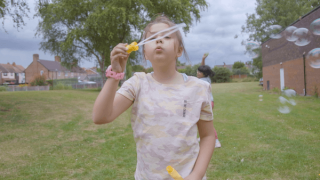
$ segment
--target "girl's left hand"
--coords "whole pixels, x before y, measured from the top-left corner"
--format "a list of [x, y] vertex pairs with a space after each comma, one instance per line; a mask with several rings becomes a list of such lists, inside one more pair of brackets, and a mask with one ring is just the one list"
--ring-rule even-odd
[[195, 174], [190, 173], [192, 174], [188, 175], [185, 179], [184, 177], [184, 180], [202, 180], [202, 178]]
[[209, 54], [204, 54], [202, 58], [203, 59], [205, 59], [208, 55]]

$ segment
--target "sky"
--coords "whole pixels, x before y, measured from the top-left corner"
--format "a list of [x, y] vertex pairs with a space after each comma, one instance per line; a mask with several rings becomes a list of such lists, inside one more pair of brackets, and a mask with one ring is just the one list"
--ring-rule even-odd
[[[204, 53], [210, 53], [206, 60], [206, 64], [213, 68], [215, 65], [232, 64], [237, 61], [245, 62], [253, 60], [244, 54], [246, 48], [241, 45], [241, 41], [246, 39], [249, 35], [245, 34], [241, 34], [241, 26], [244, 25], [247, 18], [246, 13], [251, 14], [255, 12], [255, 0], [207, 0], [209, 6], [207, 10], [201, 12], [201, 17], [200, 22], [194, 23], [190, 30], [190, 32], [184, 35], [184, 39], [185, 47], [192, 65], [193, 64], [201, 63], [201, 59]], [[54, 56], [48, 52], [46, 53], [39, 49], [42, 41], [42, 37], [35, 36], [36, 30], [39, 20], [38, 18], [33, 18], [35, 5], [33, 0], [27, 0], [30, 7], [30, 12], [29, 19], [25, 19], [26, 24], [23, 28], [18, 30], [14, 27], [11, 19], [5, 19], [4, 27], [7, 32], [0, 25], [0, 63], [5, 64], [9, 62], [11, 65], [14, 61], [17, 65], [22, 65], [25, 69], [32, 62], [33, 54], [39, 54], [40, 59], [47, 60], [54, 60]], [[95, 66], [95, 62], [83, 61], [79, 66], [87, 68]], [[182, 63], [187, 62], [184, 58], [180, 58]], [[234, 38], [236, 34], [240, 36], [236, 39]]]

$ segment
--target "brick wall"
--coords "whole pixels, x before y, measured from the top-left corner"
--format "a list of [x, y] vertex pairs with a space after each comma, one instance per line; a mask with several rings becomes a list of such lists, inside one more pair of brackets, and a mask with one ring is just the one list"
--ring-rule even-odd
[[33, 56], [33, 60], [31, 64], [25, 69], [25, 77], [26, 83], [31, 83], [34, 78], [36, 75], [40, 75], [40, 72], [42, 69], [44, 76], [45, 74], [48, 79], [48, 70], [42, 65], [38, 62], [37, 61], [39, 60], [39, 56], [38, 54], [34, 54]]
[[[280, 89], [280, 69], [283, 68], [284, 70], [284, 86], [296, 90], [297, 94], [304, 95], [304, 71], [303, 58], [295, 59], [296, 60], [287, 61], [281, 64], [277, 64], [269, 66], [263, 67], [263, 87], [266, 91], [267, 87], [267, 81], [269, 81], [269, 87], [271, 91], [274, 87]], [[306, 77], [307, 95], [314, 95], [314, 89], [316, 85], [318, 88], [318, 94], [320, 94], [320, 69], [316, 69], [309, 66], [310, 60], [306, 58]]]
[[[311, 43], [305, 46], [298, 46], [293, 43], [288, 41], [283, 37], [280, 39], [270, 39], [263, 43], [261, 48], [263, 68], [263, 88], [267, 90], [267, 81], [271, 82], [270, 83], [270, 90], [276, 87], [280, 89], [280, 68], [284, 68], [284, 77], [285, 87], [291, 88], [295, 90], [299, 94], [304, 94], [304, 75], [303, 54], [308, 54], [312, 49], [320, 47], [320, 36], [313, 35], [312, 38]], [[306, 90], [308, 95], [314, 95], [314, 89], [316, 85], [318, 88], [318, 94], [320, 94], [320, 69], [311, 68], [310, 64], [309, 59], [306, 59], [306, 82], [307, 86]], [[310, 24], [316, 19], [320, 17], [320, 8], [314, 10], [291, 25], [300, 28], [304, 27], [310, 30]]]

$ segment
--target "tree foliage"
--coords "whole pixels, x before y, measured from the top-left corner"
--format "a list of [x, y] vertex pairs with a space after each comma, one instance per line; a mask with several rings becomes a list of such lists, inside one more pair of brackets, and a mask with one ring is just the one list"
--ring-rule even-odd
[[24, 18], [24, 17], [28, 17], [28, 14], [30, 10], [26, 0], [0, 0], [0, 17], [2, 20], [2, 24], [4, 28], [4, 23], [6, 18], [11, 18], [13, 21], [13, 26], [17, 28], [18, 29], [25, 25]]
[[[97, 61], [101, 69], [105, 69], [110, 63], [110, 53], [115, 45], [122, 42], [127, 43], [138, 40], [143, 29], [152, 18], [159, 13], [164, 13], [176, 23], [186, 23], [185, 32], [188, 32], [193, 20], [200, 21], [200, 10], [204, 10], [207, 6], [206, 0], [173, 0], [169, 1], [147, 0], [93, 0], [89, 1], [83, 0], [53, 0], [53, 3], [38, 3], [38, 16], [42, 19], [39, 24], [37, 33], [43, 37], [43, 41], [41, 44], [41, 49], [56, 55], [60, 55], [62, 62], [67, 63], [77, 62], [81, 60], [92, 60]], [[139, 52], [133, 52], [130, 57], [131, 66], [138, 63], [139, 56]]]
[[279, 25], [285, 28], [304, 15], [320, 4], [319, 0], [256, 0], [256, 4], [257, 6], [254, 14], [247, 14], [246, 24], [242, 26], [242, 33], [249, 33], [249, 39], [260, 43], [266, 41], [269, 37], [267, 31], [269, 26], [274, 25]]
[[212, 81], [215, 82], [219, 83], [224, 82], [229, 82], [231, 80], [230, 77], [232, 74], [232, 73], [229, 69], [222, 67], [217, 67], [217, 66], [212, 69], [215, 73], [215, 76], [213, 76]]
[[237, 61], [239, 62], [236, 62], [234, 63], [232, 68], [235, 69], [239, 69], [246, 66], [245, 65], [243, 62]]
[[[270, 38], [269, 37], [268, 30], [271, 25], [280, 25], [283, 29], [285, 28], [316, 7], [320, 5], [320, 0], [256, 0], [256, 5], [255, 13], [251, 14], [247, 14], [247, 19], [245, 25], [242, 26], [242, 33], [246, 33], [250, 35], [249, 36], [248, 41], [254, 41], [260, 43], [260, 44]], [[253, 60], [253, 65], [259, 69], [258, 77], [262, 77], [262, 60], [260, 52], [260, 48], [254, 50], [259, 56]]]

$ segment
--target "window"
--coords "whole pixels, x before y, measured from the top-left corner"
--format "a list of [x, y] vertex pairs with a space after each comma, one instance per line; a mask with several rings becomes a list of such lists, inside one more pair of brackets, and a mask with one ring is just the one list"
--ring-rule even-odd
[[72, 78], [74, 74], [72, 72], [71, 74]]
[[65, 72], [65, 76], [68, 76], [68, 72]]
[[14, 76], [14, 73], [11, 73], [11, 76]]
[[58, 72], [58, 76], [61, 76], [61, 72]]
[[43, 75], [43, 70], [41, 70], [40, 73], [40, 75]]
[[7, 73], [3, 73], [3, 76], [7, 76]]

